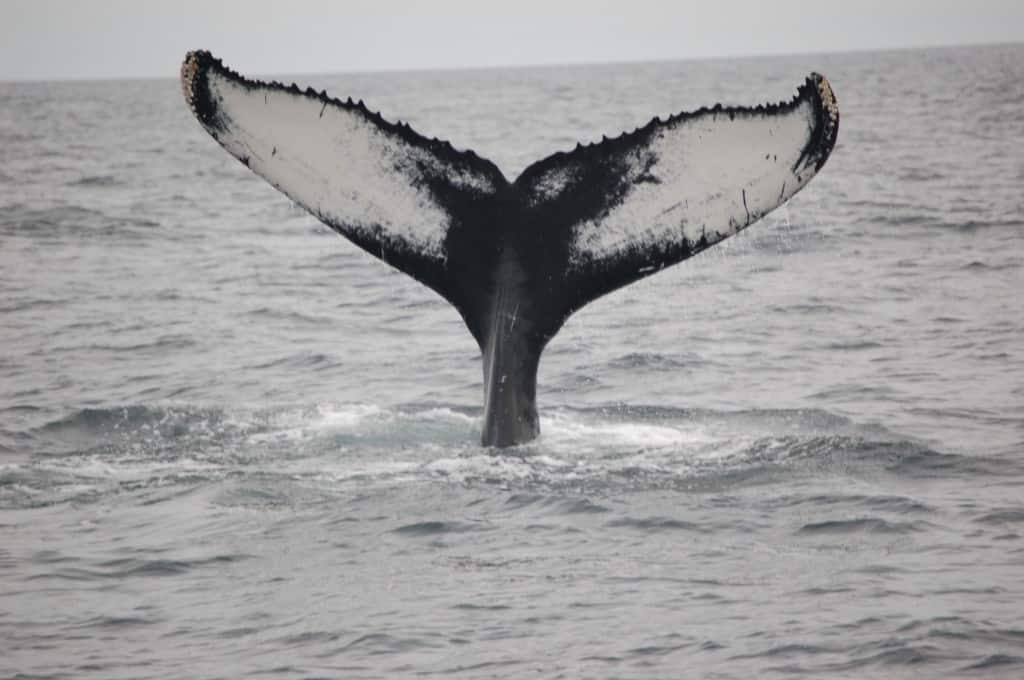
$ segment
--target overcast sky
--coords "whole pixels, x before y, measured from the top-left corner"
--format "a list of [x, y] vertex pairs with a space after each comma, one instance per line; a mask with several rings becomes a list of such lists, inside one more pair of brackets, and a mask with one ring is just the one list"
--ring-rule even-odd
[[855, 50], [879, 48], [1024, 41], [1024, 0], [615, 0], [502, 0], [365, 1], [287, 0], [0, 0], [0, 80], [176, 76], [181, 59], [188, 49], [206, 48], [248, 73], [323, 72], [676, 59], [698, 57]]

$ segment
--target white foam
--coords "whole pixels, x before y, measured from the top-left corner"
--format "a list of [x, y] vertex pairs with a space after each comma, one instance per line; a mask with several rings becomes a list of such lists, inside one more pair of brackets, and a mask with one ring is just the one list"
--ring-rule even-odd
[[57, 460], [37, 464], [33, 466], [39, 472], [61, 475], [73, 475], [75, 479], [85, 479], [93, 482], [104, 481], [119, 483], [139, 482], [164, 478], [172, 479], [185, 475], [201, 475], [208, 478], [217, 477], [226, 472], [226, 467], [218, 463], [187, 457], [183, 457], [170, 460], [149, 460], [143, 457], [102, 458], [98, 456], [89, 456], [80, 458]]
[[[150, 438], [102, 454], [38, 461], [29, 466], [0, 466], [0, 474], [41, 473], [47, 487], [34, 490], [62, 499], [79, 493], [114, 490], [121, 485], [159, 487], [187, 478], [217, 481], [255, 473], [260, 480], [270, 475], [300, 485], [330, 489], [371, 484], [385, 486], [444, 482], [533, 488], [614, 485], [655, 485], [686, 480], [705, 473], [731, 469], [769, 460], [784, 460], [791, 448], [790, 440], [763, 440], [758, 433], [740, 433], [733, 425], [719, 421], [694, 420], [685, 416], [647, 418], [632, 414], [563, 410], [550, 410], [542, 419], [542, 437], [528, 444], [500, 451], [476, 445], [480, 419], [442, 406], [413, 410], [391, 409], [371, 403], [322, 404], [309, 408], [291, 408], [272, 413], [236, 414], [236, 419], [247, 426], [221, 437], [186, 442], [189, 454], [165, 458], [163, 444]], [[259, 427], [259, 433], [246, 435], [248, 427]]]
[[261, 432], [250, 434], [247, 440], [251, 443], [264, 443], [283, 440], [300, 441], [324, 433], [354, 431], [372, 420], [387, 420], [393, 415], [374, 404], [318, 404], [312, 413], [307, 409], [292, 409], [275, 414], [271, 419], [272, 430], [268, 432]]
[[557, 451], [588, 449], [616, 449], [621, 450], [698, 447], [711, 443], [714, 439], [696, 427], [689, 428], [638, 422], [595, 422], [562, 412], [555, 412], [542, 418], [540, 443]]
[[479, 422], [479, 419], [444, 407], [437, 407], [414, 413], [416, 418], [431, 420], [437, 420], [463, 424], [475, 424]]
[[422, 466], [421, 471], [432, 477], [460, 483], [464, 483], [482, 479], [500, 483], [521, 482], [528, 480], [549, 481], [554, 478], [564, 478], [575, 470], [577, 463], [566, 461], [550, 456], [531, 456], [495, 455], [492, 451], [463, 457], [444, 457], [429, 462]]
[[372, 479], [378, 479], [384, 477], [395, 478], [391, 481], [407, 481], [415, 472], [421, 468], [421, 464], [414, 461], [376, 461], [368, 462], [364, 461], [356, 463], [347, 462], [342, 465], [333, 465], [316, 462], [315, 467], [308, 462], [301, 466], [292, 466], [286, 471], [297, 476], [306, 473], [312, 474], [311, 479], [315, 481], [334, 483], [343, 483], [357, 480]]
[[338, 430], [351, 429], [357, 427], [368, 419], [379, 418], [386, 415], [390, 416], [378, 406], [373, 404], [351, 404], [338, 407], [334, 407], [323, 405], [318, 405], [319, 419], [310, 424], [310, 429], [325, 430]]

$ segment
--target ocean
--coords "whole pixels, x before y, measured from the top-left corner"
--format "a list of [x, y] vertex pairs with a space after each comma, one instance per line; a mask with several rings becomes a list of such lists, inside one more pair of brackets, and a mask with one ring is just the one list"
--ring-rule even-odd
[[542, 436], [506, 451], [480, 448], [482, 385], [479, 351], [455, 310], [432, 292], [338, 237], [221, 150], [191, 117], [176, 79], [0, 84], [0, 678], [481, 678], [1018, 677], [1024, 669], [1024, 45], [639, 64], [286, 77], [370, 107], [495, 161], [509, 179], [548, 154], [713, 102], [746, 105], [789, 99], [810, 70], [823, 72], [834, 86], [842, 116], [838, 145], [822, 173], [794, 200], [736, 238], [587, 306], [571, 318], [542, 357], [538, 391]]

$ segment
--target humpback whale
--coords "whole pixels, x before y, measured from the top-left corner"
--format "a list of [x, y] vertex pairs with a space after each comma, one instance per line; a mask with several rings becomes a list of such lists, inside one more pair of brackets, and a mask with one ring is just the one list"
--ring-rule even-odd
[[541, 352], [571, 314], [596, 298], [688, 258], [746, 228], [800, 191], [825, 164], [836, 142], [840, 115], [829, 81], [813, 72], [790, 101], [748, 108], [717, 105], [652, 121], [632, 132], [549, 156], [529, 166], [511, 183], [493, 163], [468, 150], [457, 150], [449, 142], [426, 138], [402, 122], [390, 122], [362, 102], [342, 101], [313, 90], [244, 78], [206, 51], [193, 51], [182, 62], [181, 81], [186, 102], [202, 126], [225, 150], [328, 226], [368, 252], [434, 290], [455, 307], [482, 351], [484, 396], [483, 445], [501, 447], [527, 442], [539, 434], [535, 384]]

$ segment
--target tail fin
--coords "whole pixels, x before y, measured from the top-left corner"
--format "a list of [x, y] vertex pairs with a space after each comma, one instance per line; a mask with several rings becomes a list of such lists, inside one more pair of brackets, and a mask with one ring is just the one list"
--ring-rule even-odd
[[567, 153], [555, 154], [527, 168], [514, 184], [526, 207], [526, 219], [556, 227], [568, 238], [567, 286], [573, 298], [567, 303], [573, 310], [606, 293], [683, 260], [744, 229], [793, 196], [820, 170], [836, 143], [839, 119], [837, 103], [826, 78], [812, 73], [790, 102], [752, 108], [714, 108], [676, 115], [665, 121], [655, 119], [638, 131]]
[[456, 277], [449, 264], [448, 244], [459, 233], [475, 228], [472, 217], [487, 212], [497, 195], [508, 189], [508, 183], [495, 165], [471, 152], [456, 151], [449, 143], [423, 137], [404, 124], [391, 123], [367, 109], [363, 102], [341, 101], [309, 89], [250, 80], [227, 68], [207, 51], [189, 52], [182, 66], [182, 84], [186, 101], [201, 124], [228, 152], [327, 225], [373, 255], [427, 285], [458, 306], [463, 306]]
[[635, 132], [540, 160], [510, 185], [493, 163], [443, 142], [422, 137], [406, 125], [390, 123], [361, 104], [330, 99], [323, 93], [245, 79], [205, 52], [191, 52], [181, 68], [185, 100], [204, 127], [226, 150], [329, 226], [369, 252], [440, 293], [458, 309], [484, 355], [485, 413], [483, 444], [502, 446], [528, 441], [539, 433], [535, 403], [536, 373], [542, 349], [572, 312], [602, 295], [687, 258], [740, 231], [794, 195], [821, 169], [836, 143], [840, 116], [829, 82], [813, 73], [790, 102], [752, 108], [711, 108], [653, 121]]

